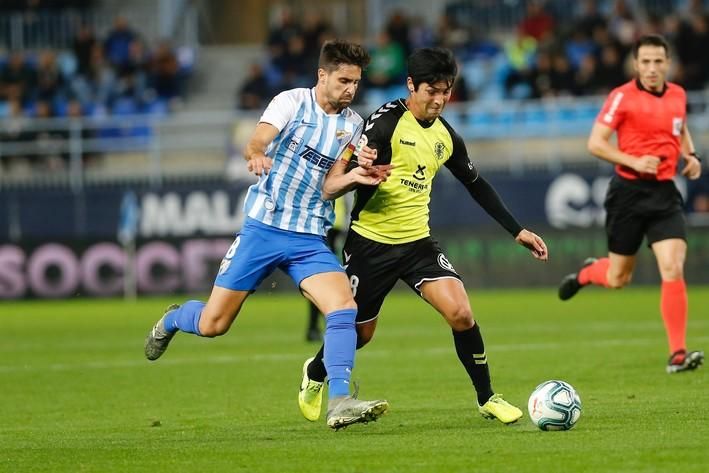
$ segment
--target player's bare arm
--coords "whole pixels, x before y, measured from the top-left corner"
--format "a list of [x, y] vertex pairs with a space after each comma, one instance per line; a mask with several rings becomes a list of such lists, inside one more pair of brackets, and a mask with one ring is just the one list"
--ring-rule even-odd
[[695, 148], [688, 128], [685, 122], [682, 128], [681, 144], [682, 156], [686, 162], [682, 171], [682, 175], [692, 180], [698, 179], [701, 175], [701, 162], [696, 156]]
[[257, 125], [250, 139], [245, 148], [244, 156], [248, 164], [248, 170], [258, 176], [264, 174], [268, 174], [272, 166], [272, 159], [266, 156], [265, 152], [268, 146], [275, 138], [278, 134], [278, 129], [269, 123], [261, 122]]
[[[372, 163], [376, 158], [376, 150], [364, 146], [359, 152], [357, 158], [358, 165], [348, 172], [347, 167], [350, 161], [343, 159], [339, 159], [332, 167], [327, 176], [323, 185], [323, 198], [326, 200], [333, 200], [348, 192], [358, 185], [368, 185], [375, 186], [385, 181], [390, 176], [392, 167], [391, 165], [373, 165]], [[363, 162], [368, 165], [366, 167], [362, 165]]]
[[610, 142], [610, 138], [614, 132], [612, 128], [596, 122], [593, 126], [587, 145], [587, 148], [590, 153], [599, 158], [614, 164], [618, 164], [632, 169], [640, 173], [653, 174], [657, 174], [657, 170], [661, 160], [658, 156], [646, 155], [637, 157], [623, 152]]
[[548, 261], [548, 252], [546, 244], [541, 237], [534, 233], [523, 228], [515, 238], [516, 241], [521, 245], [530, 250], [531, 254], [537, 259], [543, 261]]

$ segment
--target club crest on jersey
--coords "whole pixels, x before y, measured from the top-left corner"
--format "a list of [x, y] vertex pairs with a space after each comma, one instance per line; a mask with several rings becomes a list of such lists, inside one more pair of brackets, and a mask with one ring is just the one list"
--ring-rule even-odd
[[336, 139], [341, 142], [343, 141], [347, 141], [352, 137], [352, 133], [345, 130], [336, 130]]
[[444, 144], [444, 143], [439, 141], [435, 143], [434, 147], [434, 151], [435, 157], [439, 160], [443, 159], [445, 155], [445, 152], [446, 148]]
[[299, 155], [303, 158], [314, 165], [325, 169], [329, 169], [334, 164], [335, 160], [327, 156], [321, 154], [317, 151], [309, 146], [306, 145], [304, 151]]
[[299, 137], [293, 137], [288, 145], [288, 149], [293, 152], [296, 152], [299, 147], [301, 142], [301, 138]]

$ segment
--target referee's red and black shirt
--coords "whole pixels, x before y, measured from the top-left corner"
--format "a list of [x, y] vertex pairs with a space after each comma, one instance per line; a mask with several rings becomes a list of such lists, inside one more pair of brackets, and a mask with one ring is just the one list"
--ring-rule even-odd
[[680, 154], [681, 132], [686, 119], [686, 92], [680, 85], [667, 82], [662, 92], [653, 92], [644, 88], [639, 80], [635, 79], [614, 89], [609, 95], [596, 120], [599, 123], [615, 130], [617, 134], [618, 146], [621, 151], [634, 156], [653, 155], [662, 159], [656, 176], [641, 174], [625, 166], [616, 165], [617, 174], [627, 179], [646, 179], [669, 180], [675, 175]]

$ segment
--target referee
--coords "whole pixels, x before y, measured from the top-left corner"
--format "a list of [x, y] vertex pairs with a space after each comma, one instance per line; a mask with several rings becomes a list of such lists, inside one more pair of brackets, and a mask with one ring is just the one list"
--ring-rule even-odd
[[[670, 64], [668, 43], [660, 35], [648, 35], [640, 38], [633, 47], [634, 67], [638, 77], [611, 92], [597, 118], [588, 141], [588, 151], [601, 159], [615, 164], [615, 175], [611, 180], [605, 202], [607, 239], [609, 252], [607, 257], [587, 259], [580, 271], [566, 276], [560, 285], [559, 296], [561, 300], [571, 299], [582, 287], [591, 284], [612, 288], [621, 288], [630, 282], [635, 264], [635, 256], [645, 237], [656, 258], [661, 278], [661, 311], [668, 339], [670, 356], [666, 369], [668, 373], [694, 370], [703, 363], [704, 355], [702, 351], [686, 351], [686, 334], [688, 303], [683, 269], [687, 251], [686, 224], [682, 208], [682, 198], [673, 181], [681, 157], [684, 162], [682, 175], [692, 180], [700, 178], [701, 165], [686, 124], [686, 94], [683, 88], [665, 80]], [[610, 139], [614, 131], [617, 135], [617, 145], [611, 144]]]

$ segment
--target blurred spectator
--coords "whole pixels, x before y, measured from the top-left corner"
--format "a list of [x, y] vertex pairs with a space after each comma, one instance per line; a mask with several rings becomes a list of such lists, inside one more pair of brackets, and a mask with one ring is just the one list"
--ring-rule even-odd
[[677, 54], [680, 60], [681, 69], [678, 80], [687, 90], [701, 90], [709, 80], [709, 29], [706, 16], [700, 15], [694, 17], [687, 23], [683, 23], [680, 27], [676, 41]]
[[463, 73], [463, 65], [459, 62], [457, 63], [458, 71], [458, 75], [455, 80], [449, 100], [449, 102], [455, 103], [456, 102], [467, 102], [472, 100], [472, 94], [470, 94], [468, 85], [466, 81], [465, 76]]
[[542, 0], [528, 0], [526, 4], [527, 8], [526, 15], [519, 25], [518, 30], [519, 34], [524, 37], [532, 37], [538, 42], [544, 41], [550, 37], [554, 29], [554, 19], [549, 13], [545, 11]]
[[31, 93], [36, 84], [36, 71], [27, 64], [24, 53], [20, 51], [14, 51], [10, 55], [7, 63], [0, 74], [0, 99], [11, 101], [18, 100], [23, 104], [31, 99]]
[[598, 2], [595, 0], [585, 0], [580, 3], [581, 7], [575, 24], [574, 29], [578, 31], [582, 31], [587, 37], [591, 37], [595, 29], [600, 26], [604, 26], [606, 23], [606, 18], [598, 11]]
[[582, 61], [585, 56], [595, 54], [598, 46], [586, 35], [584, 31], [580, 29], [576, 29], [571, 34], [564, 46], [565, 53], [571, 64], [572, 68], [576, 69], [580, 66]]
[[385, 29], [391, 41], [398, 44], [401, 48], [405, 57], [408, 57], [412, 49], [410, 42], [410, 30], [409, 21], [406, 15], [400, 10], [395, 10], [388, 19]]
[[77, 74], [85, 75], [88, 73], [91, 66], [92, 54], [93, 49], [97, 42], [92, 28], [87, 25], [81, 25], [75, 37], [73, 44], [73, 50], [77, 63]]
[[375, 87], [386, 87], [398, 85], [402, 82], [406, 72], [406, 58], [404, 50], [400, 44], [391, 40], [388, 32], [382, 31], [378, 36], [378, 42], [374, 49], [370, 52], [371, 60], [366, 73], [365, 78], [366, 82]]
[[591, 95], [596, 93], [600, 88], [598, 78], [598, 69], [596, 57], [592, 54], [584, 56], [575, 74], [574, 83], [575, 81], [575, 93], [578, 95]]
[[552, 63], [551, 82], [551, 87], [553, 95], [558, 96], [565, 96], [574, 95], [576, 88], [574, 72], [566, 55], [561, 52], [553, 55]]
[[39, 57], [36, 74], [37, 78], [36, 92], [33, 98], [40, 101], [45, 101], [51, 103], [57, 99], [63, 99], [65, 94], [65, 81], [57, 65], [56, 57], [53, 51], [43, 51]]
[[91, 58], [88, 71], [84, 74], [76, 76], [72, 82], [72, 90], [76, 97], [85, 105], [95, 103], [104, 106], [108, 105], [114, 98], [114, 91], [116, 80], [115, 74], [112, 68], [105, 59], [103, 49], [100, 44], [95, 44], [91, 52]]
[[409, 39], [409, 43], [412, 50], [424, 47], [431, 47], [437, 42], [433, 30], [428, 25], [425, 19], [419, 15], [415, 15], [410, 19]]
[[269, 31], [267, 42], [272, 60], [276, 62], [280, 61], [282, 57], [286, 54], [289, 40], [293, 36], [302, 34], [300, 26], [296, 21], [289, 7], [282, 7], [278, 24]]
[[107, 60], [115, 67], [122, 67], [130, 58], [130, 48], [131, 44], [137, 37], [136, 33], [131, 29], [126, 18], [120, 15], [115, 18], [113, 28], [108, 34], [104, 42], [104, 49]]
[[177, 57], [171, 44], [167, 41], [161, 41], [154, 50], [152, 60], [150, 66], [150, 70], [152, 77], [152, 86], [158, 98], [173, 101], [181, 95], [181, 79], [179, 75], [179, 65]]
[[132, 99], [139, 103], [145, 100], [147, 84], [147, 77], [150, 59], [142, 41], [137, 38], [130, 42], [128, 49], [128, 57], [116, 68], [117, 74], [117, 88], [116, 92], [118, 96]]
[[252, 63], [250, 66], [248, 76], [238, 92], [237, 103], [238, 108], [245, 110], [259, 110], [263, 108], [272, 95], [265, 75], [262, 66], [258, 63]]
[[614, 88], [625, 82], [628, 78], [625, 72], [624, 66], [621, 60], [619, 49], [612, 44], [608, 44], [603, 47], [601, 51], [596, 73], [596, 80], [597, 88], [593, 89], [590, 93], [603, 94], [609, 93]]
[[609, 33], [620, 42], [625, 52], [629, 51], [631, 47], [638, 35], [638, 25], [633, 13], [625, 0], [615, 0], [612, 12], [609, 18]]

